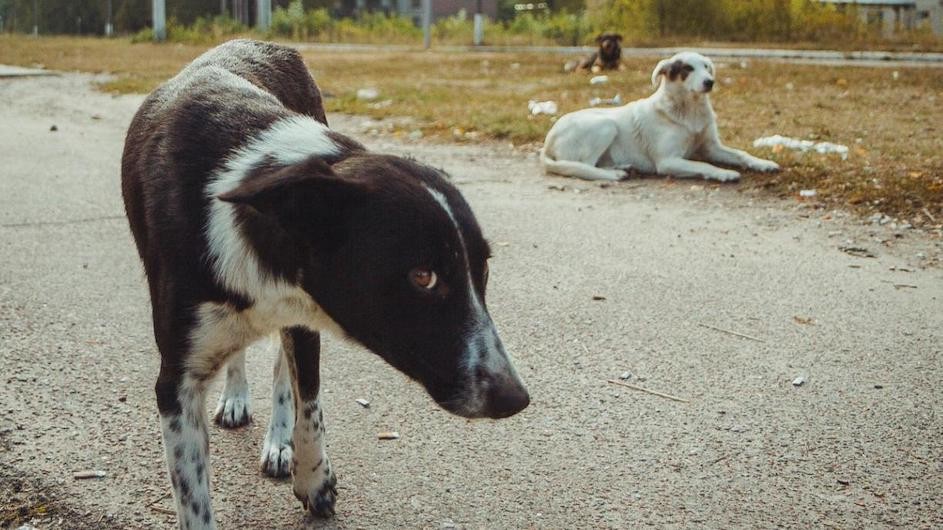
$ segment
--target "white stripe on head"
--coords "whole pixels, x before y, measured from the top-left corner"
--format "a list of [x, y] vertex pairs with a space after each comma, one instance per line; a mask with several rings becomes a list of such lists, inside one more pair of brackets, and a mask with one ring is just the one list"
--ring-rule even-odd
[[[518, 377], [515, 372], [509, 355], [505, 352], [501, 355], [503, 348], [499, 348], [499, 340], [493, 323], [486, 311], [472, 279], [470, 259], [464, 236], [457, 220], [444, 194], [426, 185], [427, 190], [448, 215], [457, 233], [466, 270], [470, 304], [474, 317], [474, 322], [469, 328], [465, 337], [466, 357], [463, 363], [470, 374], [478, 367], [482, 366], [494, 373], [508, 373], [514, 377]], [[480, 337], [486, 345], [485, 351], [481, 351], [477, 348], [475, 339]], [[485, 355], [484, 360], [479, 356]]]
[[463, 233], [453, 212], [445, 196], [440, 192], [428, 186], [424, 186], [449, 217], [456, 231], [460, 244], [468, 281], [469, 295], [473, 310], [477, 320], [476, 325], [480, 326], [485, 323], [486, 313], [477, 292], [474, 288], [474, 284], [471, 275], [471, 269], [469, 256]]
[[247, 294], [254, 299], [259, 299], [266, 290], [286, 288], [273, 279], [266, 276], [249, 246], [236, 226], [234, 205], [217, 199], [219, 195], [234, 189], [243, 181], [249, 172], [269, 157], [281, 164], [297, 163], [311, 156], [326, 156], [339, 154], [341, 148], [328, 135], [329, 129], [323, 124], [308, 116], [294, 116], [278, 121], [229, 157], [224, 167], [207, 183], [206, 192], [211, 202], [207, 225], [208, 250], [211, 266], [219, 281], [226, 287], [238, 293]]

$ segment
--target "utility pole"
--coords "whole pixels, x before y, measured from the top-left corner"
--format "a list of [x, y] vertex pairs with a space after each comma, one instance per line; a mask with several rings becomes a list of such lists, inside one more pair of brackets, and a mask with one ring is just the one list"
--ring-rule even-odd
[[432, 0], [422, 0], [422, 20], [424, 40], [424, 49], [428, 50], [431, 46], [431, 30], [432, 8]]
[[112, 0], [108, 0], [107, 5], [107, 16], [105, 28], [105, 33], [106, 37], [111, 37], [113, 34], [112, 11]]
[[271, 0], [257, 0], [256, 18], [257, 16], [256, 25], [260, 31], [266, 31], [269, 29], [271, 22], [271, 15], [272, 11]]
[[154, 39], [158, 42], [163, 42], [166, 38], [166, 17], [165, 0], [152, 0], [153, 22]]
[[38, 27], [38, 0], [33, 0], [33, 33], [32, 31], [34, 37], [38, 37], [39, 32]]
[[476, 12], [474, 16], [474, 46], [480, 46], [483, 44], [484, 28], [484, 16], [482, 12], [482, 0], [477, 0]]

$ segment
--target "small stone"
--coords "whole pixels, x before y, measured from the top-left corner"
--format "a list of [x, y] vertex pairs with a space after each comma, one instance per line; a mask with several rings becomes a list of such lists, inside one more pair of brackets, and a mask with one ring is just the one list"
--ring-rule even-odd
[[627, 380], [631, 379], [632, 375], [631, 372], [627, 371], [625, 371], [618, 377], [622, 380]]
[[356, 92], [357, 99], [364, 100], [376, 100], [379, 96], [379, 91], [375, 88], [370, 87], [358, 89], [357, 94]]
[[357, 400], [356, 398], [356, 402], [364, 408], [370, 408], [370, 402], [367, 400], [362, 398], [358, 398]]
[[802, 386], [806, 383], [806, 379], [804, 376], [800, 375], [793, 380], [792, 383], [793, 386], [798, 387]]
[[107, 476], [106, 471], [96, 470], [84, 470], [73, 473], [73, 478], [77, 480], [88, 479], [103, 478]]
[[882, 389], [885, 387], [881, 384], [875, 384], [874, 387], [876, 389]]
[[394, 431], [384, 431], [377, 434], [378, 439], [383, 440], [394, 440], [400, 438], [399, 433]]
[[418, 140], [423, 138], [423, 133], [421, 130], [417, 129], [412, 131], [408, 134], [408, 138], [412, 140]]
[[54, 132], [58, 131], [58, 127], [54, 124], [50, 127], [49, 131]]

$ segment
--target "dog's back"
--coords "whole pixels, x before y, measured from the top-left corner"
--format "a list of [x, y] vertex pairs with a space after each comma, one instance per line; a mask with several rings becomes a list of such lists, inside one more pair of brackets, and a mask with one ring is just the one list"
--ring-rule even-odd
[[[201, 258], [205, 244], [198, 236], [180, 240], [179, 234], [199, 235], [205, 230], [209, 200], [205, 192], [207, 178], [222, 167], [229, 156], [246, 141], [278, 120], [296, 113], [306, 115], [326, 124], [320, 93], [296, 50], [264, 42], [235, 39], [201, 56], [153, 92], [144, 102], [130, 125], [122, 161], [122, 190], [131, 227], [139, 253], [147, 269], [159, 266], [174, 268], [194, 279], [209, 278], [210, 271]], [[193, 285], [210, 285], [214, 283], [196, 281]], [[167, 247], [177, 250], [168, 256]]]

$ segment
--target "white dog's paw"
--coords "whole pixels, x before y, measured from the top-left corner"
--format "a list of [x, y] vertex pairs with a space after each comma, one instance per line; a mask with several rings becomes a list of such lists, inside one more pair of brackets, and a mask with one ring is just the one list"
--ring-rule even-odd
[[773, 161], [760, 159], [756, 160], [747, 165], [750, 170], [761, 172], [775, 172], [781, 169], [780, 165]]
[[291, 473], [291, 468], [293, 457], [292, 441], [289, 439], [277, 439], [281, 437], [269, 435], [265, 439], [263, 445], [260, 462], [260, 470], [265, 475], [274, 478], [287, 478]]
[[719, 169], [712, 173], [704, 176], [707, 180], [715, 180], [721, 182], [730, 182], [739, 180], [741, 176], [739, 172], [731, 170]]
[[336, 486], [337, 479], [326, 456], [322, 454], [321, 460], [314, 466], [307, 468], [301, 463], [296, 463], [293, 488], [294, 495], [301, 501], [307, 511], [317, 517], [329, 517], [334, 515], [337, 492]]
[[234, 391], [229, 388], [225, 389], [218, 402], [214, 415], [215, 423], [224, 428], [237, 428], [249, 424], [251, 420], [250, 400], [247, 386], [244, 386]]
[[613, 178], [616, 181], [628, 179], [630, 175], [628, 168], [621, 168], [612, 170]]

